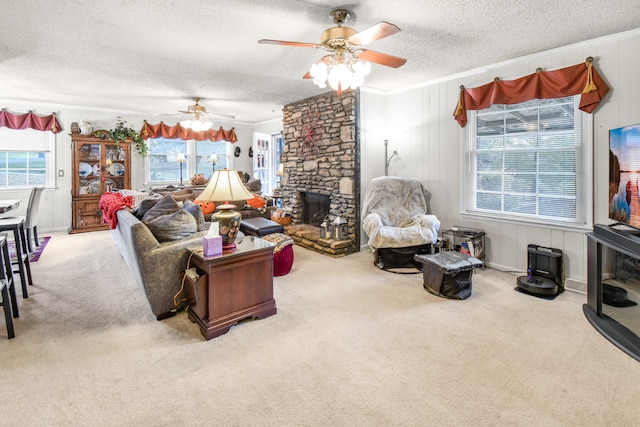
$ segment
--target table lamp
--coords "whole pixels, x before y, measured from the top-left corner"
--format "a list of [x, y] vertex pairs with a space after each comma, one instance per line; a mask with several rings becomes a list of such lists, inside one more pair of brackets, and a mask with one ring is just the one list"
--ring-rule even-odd
[[176, 157], [176, 161], [179, 162], [180, 166], [180, 185], [182, 188], [183, 184], [183, 164], [186, 160], [185, 154], [181, 152], [179, 153], [178, 153]]
[[214, 153], [213, 152], [208, 160], [208, 162], [211, 162], [212, 164], [212, 173], [215, 172], [215, 166], [218, 161], [217, 155]]
[[241, 181], [238, 172], [233, 170], [224, 169], [222, 170], [215, 170], [204, 191], [198, 196], [198, 200], [217, 202], [224, 201], [224, 203], [216, 206], [217, 211], [211, 217], [219, 223], [219, 230], [223, 240], [223, 250], [229, 250], [236, 247], [234, 242], [239, 230], [241, 221], [241, 214], [233, 210], [237, 206], [229, 204], [229, 200], [247, 200], [253, 197], [253, 196]]

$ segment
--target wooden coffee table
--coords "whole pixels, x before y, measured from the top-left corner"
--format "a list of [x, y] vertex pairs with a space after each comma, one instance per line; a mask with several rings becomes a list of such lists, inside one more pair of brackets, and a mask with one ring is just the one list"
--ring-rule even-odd
[[247, 318], [262, 319], [277, 313], [276, 303], [273, 297], [273, 256], [274, 244], [254, 236], [245, 236], [240, 242], [236, 241], [236, 249], [229, 251], [225, 251], [220, 255], [205, 257], [201, 247], [191, 248], [192, 255], [188, 266], [196, 268], [199, 277], [196, 281], [187, 276], [185, 283], [185, 292], [189, 303], [188, 312], [189, 319], [198, 324], [202, 334], [207, 339], [211, 339], [227, 332], [240, 321]]

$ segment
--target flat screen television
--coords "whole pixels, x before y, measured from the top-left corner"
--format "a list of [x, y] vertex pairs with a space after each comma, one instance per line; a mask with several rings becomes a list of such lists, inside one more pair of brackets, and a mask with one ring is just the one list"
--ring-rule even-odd
[[618, 222], [640, 229], [640, 124], [636, 124], [609, 130], [609, 218]]

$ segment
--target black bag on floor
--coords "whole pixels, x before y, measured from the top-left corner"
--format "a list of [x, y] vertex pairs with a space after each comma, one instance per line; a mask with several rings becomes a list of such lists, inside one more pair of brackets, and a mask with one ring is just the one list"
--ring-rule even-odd
[[423, 264], [423, 287], [428, 292], [441, 297], [461, 300], [466, 299], [472, 294], [472, 281], [473, 269], [482, 266], [482, 261], [464, 254], [452, 251], [445, 251], [432, 255], [423, 256], [419, 255], [415, 257], [417, 262]]
[[424, 244], [426, 245], [421, 245], [402, 248], [379, 248], [374, 251], [374, 262], [376, 266], [384, 270], [398, 268], [410, 268], [422, 270], [422, 264], [418, 262], [414, 259], [415, 255], [422, 254], [428, 254], [433, 253], [434, 245], [430, 244]]

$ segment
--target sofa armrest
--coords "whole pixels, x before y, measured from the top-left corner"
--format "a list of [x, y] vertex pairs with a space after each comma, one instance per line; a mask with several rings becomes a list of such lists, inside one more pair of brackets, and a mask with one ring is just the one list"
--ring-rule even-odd
[[181, 240], [162, 243], [147, 250], [139, 252], [139, 263], [146, 293], [153, 312], [158, 318], [184, 306], [184, 302], [174, 306], [174, 297], [181, 289], [183, 273], [186, 268], [190, 253], [189, 248], [202, 248], [202, 238], [206, 233], [200, 232]]

